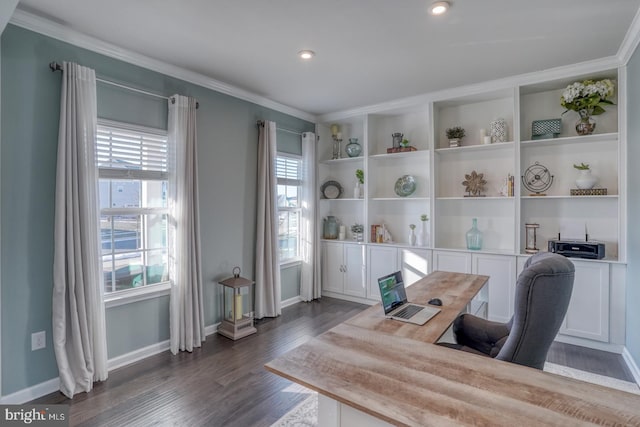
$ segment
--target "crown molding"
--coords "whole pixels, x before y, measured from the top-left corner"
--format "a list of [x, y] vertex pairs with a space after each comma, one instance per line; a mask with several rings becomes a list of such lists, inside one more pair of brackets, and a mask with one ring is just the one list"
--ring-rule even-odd
[[44, 35], [100, 54], [148, 69], [182, 80], [243, 100], [305, 120], [315, 124], [317, 117], [314, 115], [277, 102], [237, 87], [189, 70], [157, 60], [139, 53], [125, 49], [71, 29], [63, 25], [27, 12], [18, 8], [10, 19], [9, 23]]
[[621, 64], [618, 56], [612, 56], [599, 59], [512, 76], [494, 80], [437, 91], [390, 101], [363, 107], [320, 115], [317, 118], [318, 122], [323, 123], [360, 115], [371, 114], [424, 105], [442, 100], [464, 97], [495, 91], [512, 89], [519, 86], [536, 84], [554, 80], [575, 77], [576, 75], [592, 73], [619, 68]]
[[632, 22], [618, 51], [617, 56], [622, 66], [628, 63], [640, 42], [640, 8], [636, 13]]

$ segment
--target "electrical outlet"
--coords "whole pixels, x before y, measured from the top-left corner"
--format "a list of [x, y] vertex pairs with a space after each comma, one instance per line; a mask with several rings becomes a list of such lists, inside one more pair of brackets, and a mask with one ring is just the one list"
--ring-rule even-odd
[[46, 347], [46, 332], [44, 331], [39, 331], [41, 332], [32, 333], [31, 336], [31, 347], [32, 351], [41, 349]]

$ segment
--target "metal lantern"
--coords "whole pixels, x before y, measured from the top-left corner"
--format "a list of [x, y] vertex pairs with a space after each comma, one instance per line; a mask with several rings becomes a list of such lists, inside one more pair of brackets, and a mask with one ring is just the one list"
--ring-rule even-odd
[[257, 332], [256, 328], [253, 325], [253, 307], [251, 287], [255, 282], [240, 276], [240, 267], [234, 267], [233, 272], [233, 277], [228, 278], [219, 282], [223, 287], [223, 317], [220, 325], [218, 328], [218, 333], [233, 340], [239, 339]]
[[525, 223], [526, 235], [526, 242], [525, 253], [532, 254], [538, 253], [539, 249], [536, 246], [536, 229], [539, 228], [539, 224], [535, 223]]

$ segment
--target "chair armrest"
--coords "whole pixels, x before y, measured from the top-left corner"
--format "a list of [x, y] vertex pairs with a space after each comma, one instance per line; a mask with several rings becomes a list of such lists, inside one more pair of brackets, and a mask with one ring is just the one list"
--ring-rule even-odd
[[470, 314], [462, 314], [454, 321], [453, 328], [454, 335], [458, 344], [470, 347], [492, 357], [498, 354], [510, 331], [507, 324], [503, 323], [490, 321]]

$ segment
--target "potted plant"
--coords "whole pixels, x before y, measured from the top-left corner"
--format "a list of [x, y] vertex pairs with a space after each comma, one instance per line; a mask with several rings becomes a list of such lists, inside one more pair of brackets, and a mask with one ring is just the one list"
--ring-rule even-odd
[[585, 80], [581, 82], [575, 82], [570, 85], [562, 92], [561, 99], [561, 106], [567, 109], [562, 114], [570, 110], [578, 112], [580, 118], [576, 125], [576, 130], [579, 135], [589, 135], [594, 132], [596, 123], [591, 116], [599, 115], [605, 112], [604, 105], [615, 105], [609, 100], [614, 94], [614, 80], [606, 79], [601, 80]]
[[449, 141], [449, 147], [460, 147], [462, 138], [464, 138], [465, 134], [465, 130], [459, 126], [454, 127], [446, 129], [446, 135]]
[[355, 173], [355, 175], [357, 179], [356, 185], [354, 189], [354, 198], [358, 199], [362, 197], [361, 185], [365, 184], [364, 183], [364, 173], [362, 169], [357, 169]]
[[576, 182], [576, 186], [580, 189], [589, 189], [593, 188], [597, 181], [597, 178], [591, 174], [591, 170], [589, 165], [584, 163], [580, 163], [579, 165], [575, 164], [572, 166], [579, 171], [579, 175], [575, 182]]

